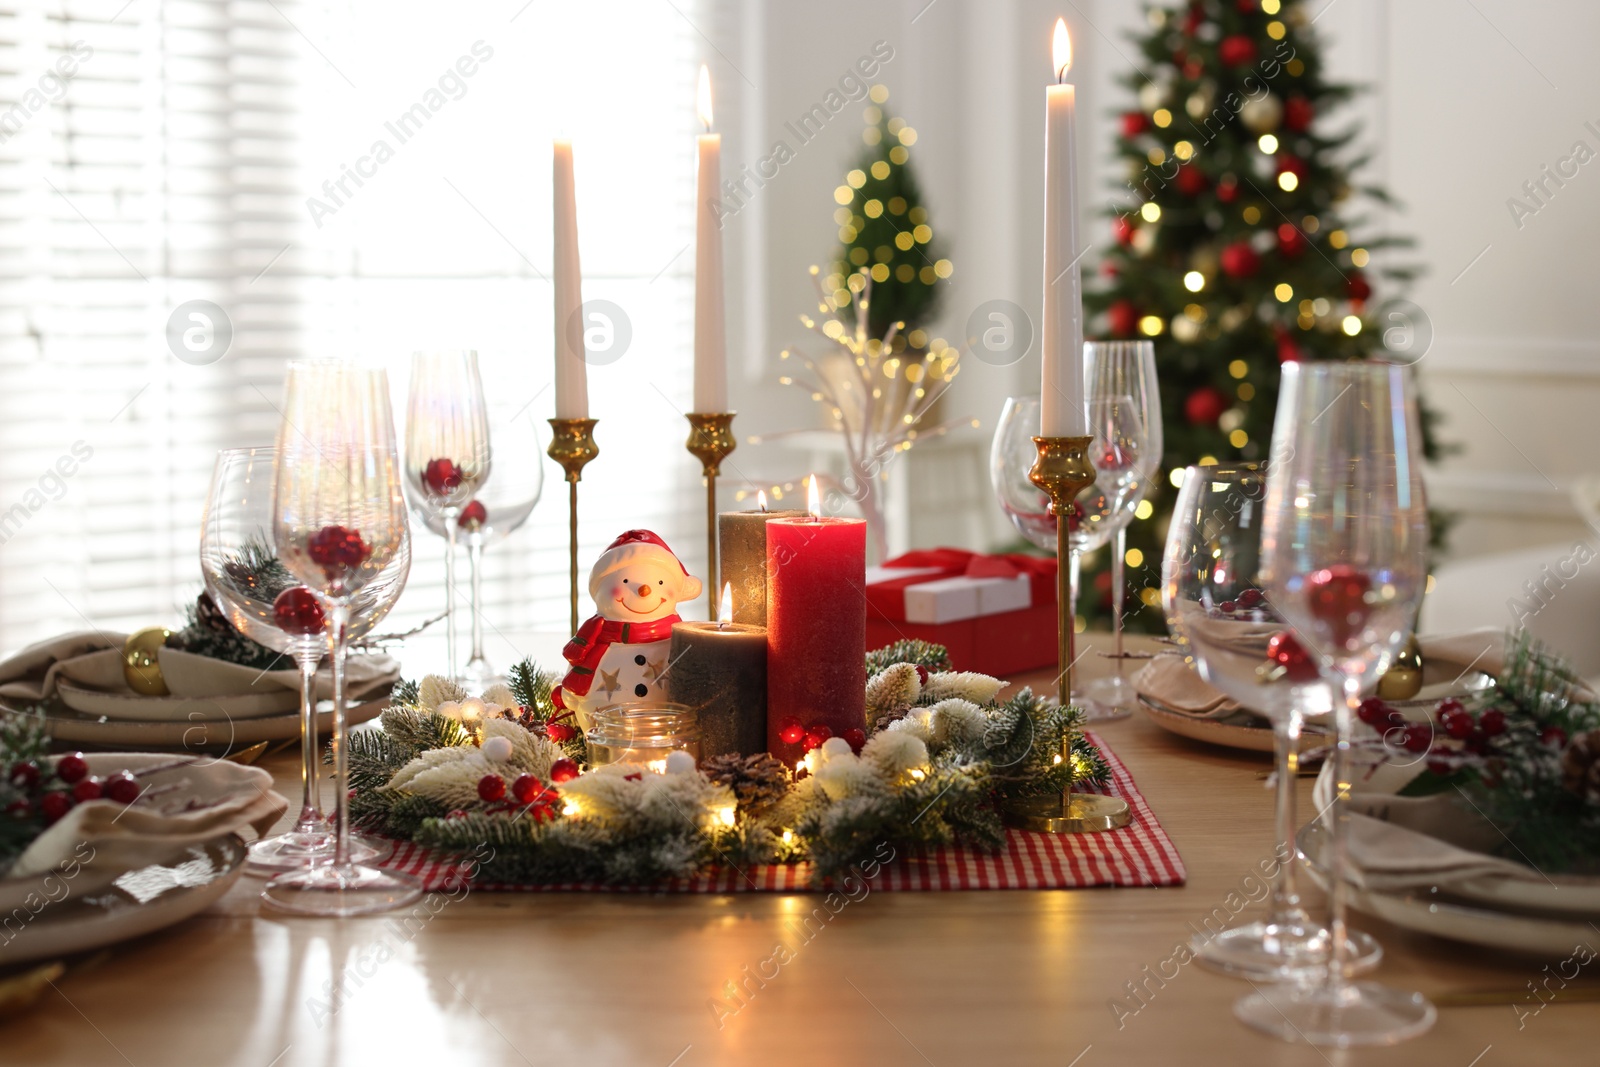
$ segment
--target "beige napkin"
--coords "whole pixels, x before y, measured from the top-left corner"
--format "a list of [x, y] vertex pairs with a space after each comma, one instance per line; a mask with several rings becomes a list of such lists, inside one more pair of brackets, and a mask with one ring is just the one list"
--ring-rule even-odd
[[1198, 715], [1207, 715], [1229, 710], [1238, 710], [1239, 705], [1204, 681], [1187, 663], [1183, 656], [1176, 654], [1157, 654], [1131, 678], [1136, 692], [1162, 706], [1178, 711]]
[[[1395, 823], [1351, 812], [1348, 825], [1348, 844], [1351, 861], [1350, 881], [1373, 891], [1387, 892], [1442, 885], [1489, 876], [1544, 886], [1549, 880], [1530, 867], [1453, 844]], [[1463, 813], [1456, 811], [1458, 822]]]
[[[95, 631], [68, 634], [34, 644], [0, 664], [0, 697], [22, 702], [37, 702], [56, 694], [58, 682], [124, 696], [134, 696], [123, 675], [121, 651], [126, 635]], [[264, 671], [165, 647], [159, 653], [162, 674], [172, 695], [181, 698], [209, 698], [251, 695], [282, 690], [299, 691], [301, 676], [290, 660], [288, 669]], [[349, 698], [359, 701], [399, 678], [398, 663], [385, 655], [352, 656], [346, 673]], [[331, 679], [325, 669], [318, 677], [318, 698], [331, 697]]]

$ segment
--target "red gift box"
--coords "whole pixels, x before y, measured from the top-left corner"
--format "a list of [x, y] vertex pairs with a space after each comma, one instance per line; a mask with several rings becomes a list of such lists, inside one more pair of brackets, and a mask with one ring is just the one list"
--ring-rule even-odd
[[1056, 560], [1019, 554], [982, 555], [959, 549], [945, 548], [909, 552], [868, 571], [867, 647], [873, 650], [903, 639], [918, 639], [945, 645], [955, 668], [1002, 676], [1055, 665], [1057, 647], [1055, 598]]

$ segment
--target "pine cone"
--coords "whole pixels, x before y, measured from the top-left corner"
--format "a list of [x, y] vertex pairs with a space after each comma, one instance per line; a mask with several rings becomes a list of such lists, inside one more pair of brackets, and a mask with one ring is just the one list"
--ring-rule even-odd
[[194, 618], [197, 625], [212, 633], [221, 635], [235, 633], [234, 629], [225, 614], [216, 604], [208, 592], [203, 591], [196, 600]]
[[1588, 804], [1600, 804], [1600, 730], [1592, 730], [1572, 738], [1562, 755], [1563, 787]]
[[789, 770], [783, 763], [767, 753], [759, 753], [747, 757], [734, 753], [703, 760], [699, 770], [714, 783], [730, 787], [734, 791], [739, 808], [743, 814], [758, 815], [784, 795], [789, 787]]

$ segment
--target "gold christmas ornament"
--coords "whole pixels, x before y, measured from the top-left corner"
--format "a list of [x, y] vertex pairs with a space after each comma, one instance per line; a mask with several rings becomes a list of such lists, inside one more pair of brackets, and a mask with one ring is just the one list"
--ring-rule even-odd
[[168, 628], [152, 625], [133, 632], [126, 639], [122, 650], [123, 672], [128, 685], [136, 692], [145, 696], [165, 696], [170, 694], [162, 674], [159, 656], [159, 651], [173, 634]]
[[1247, 128], [1258, 135], [1273, 132], [1279, 127], [1283, 113], [1283, 105], [1275, 95], [1268, 93], [1259, 98], [1246, 101], [1239, 112], [1241, 120]]

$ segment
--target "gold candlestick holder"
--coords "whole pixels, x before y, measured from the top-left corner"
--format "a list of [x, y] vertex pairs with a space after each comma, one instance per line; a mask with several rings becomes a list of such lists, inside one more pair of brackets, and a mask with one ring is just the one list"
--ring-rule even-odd
[[692, 429], [686, 444], [687, 450], [702, 463], [707, 493], [707, 536], [708, 558], [706, 587], [709, 605], [708, 619], [717, 620], [720, 591], [718, 576], [716, 483], [722, 460], [736, 448], [736, 439], [730, 428], [736, 413], [690, 413], [686, 415]]
[[[1049, 437], [1035, 436], [1038, 457], [1029, 473], [1029, 480], [1050, 497], [1049, 511], [1056, 518], [1058, 566], [1058, 699], [1063, 708], [1070, 703], [1075, 652], [1075, 605], [1071, 602], [1069, 524], [1066, 514], [1079, 492], [1095, 482], [1096, 473], [1087, 453], [1092, 436]], [[1058, 796], [1019, 799], [1008, 804], [1004, 813], [1006, 824], [1022, 829], [1053, 833], [1099, 832], [1127, 825], [1132, 815], [1126, 802], [1118, 798], [1070, 792], [1070, 788]], [[1070, 741], [1063, 737], [1061, 760], [1071, 760]]]
[[573, 633], [577, 632], [579, 620], [578, 517], [578, 486], [583, 468], [598, 455], [598, 449], [594, 442], [593, 432], [597, 419], [552, 418], [548, 420], [553, 432], [553, 438], [547, 454], [563, 468], [569, 487], [570, 599], [570, 626]]

